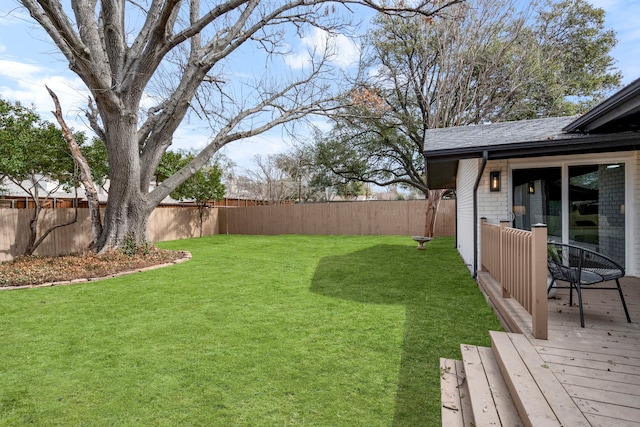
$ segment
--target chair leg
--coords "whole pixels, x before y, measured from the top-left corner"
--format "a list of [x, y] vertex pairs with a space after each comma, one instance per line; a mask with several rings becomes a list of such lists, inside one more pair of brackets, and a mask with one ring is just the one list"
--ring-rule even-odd
[[631, 323], [631, 321], [627, 307], [623, 294], [623, 292], [621, 288], [621, 286], [618, 279], [615, 279], [620, 297], [622, 302], [625, 313], [628, 323]]
[[583, 309], [582, 298], [581, 289], [579, 284], [575, 285], [578, 298], [580, 321], [581, 327], [584, 328], [584, 320]]
[[570, 287], [569, 285], [570, 291], [570, 306], [574, 305], [573, 304], [573, 293], [574, 283], [572, 282], [570, 282]]
[[552, 280], [549, 285], [547, 291], [547, 293], [548, 295], [551, 290], [556, 281], [555, 277], [554, 279], [553, 277]]

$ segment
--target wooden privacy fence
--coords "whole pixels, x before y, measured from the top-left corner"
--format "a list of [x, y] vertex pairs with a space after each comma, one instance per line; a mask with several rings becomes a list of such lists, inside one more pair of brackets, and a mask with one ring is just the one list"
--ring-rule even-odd
[[499, 225], [489, 224], [483, 219], [481, 225], [481, 267], [484, 271], [488, 271], [502, 286], [503, 298], [513, 298], [532, 315], [532, 332], [536, 338], [547, 339], [548, 310], [547, 305], [547, 251], [546, 247], [547, 231], [546, 226], [535, 226], [531, 232], [508, 227], [506, 222]]
[[[290, 205], [275, 205], [251, 208], [225, 209], [220, 211], [220, 233], [268, 235], [285, 234], [341, 234], [364, 235], [420, 235], [424, 233], [425, 218], [427, 201], [369, 201], [367, 202], [346, 202]], [[455, 236], [455, 200], [444, 200], [440, 203], [434, 235], [439, 236]]]
[[[203, 224], [203, 236], [222, 233], [237, 234], [342, 234], [365, 235], [418, 235], [423, 233], [427, 201], [400, 201], [372, 202], [349, 202], [294, 205], [280, 205], [206, 209]], [[198, 237], [200, 233], [200, 223], [197, 209], [189, 207], [155, 209], [150, 218], [148, 227], [150, 240], [154, 242]], [[26, 247], [30, 220], [34, 210], [26, 209], [0, 209], [0, 262], [12, 259], [23, 252]], [[85, 250], [90, 242], [90, 226], [88, 209], [78, 209], [78, 223], [55, 230], [36, 250], [36, 255], [57, 255]], [[455, 236], [455, 200], [443, 200], [440, 205], [435, 236]], [[48, 209], [42, 211], [39, 228], [43, 230], [72, 218], [75, 209]]]
[[[174, 240], [199, 236], [200, 232], [198, 212], [196, 208], [173, 208], [169, 209], [155, 209], [150, 217], [148, 226], [150, 241], [159, 241]], [[85, 251], [91, 242], [91, 233], [88, 209], [78, 209], [78, 220], [74, 224], [54, 230], [42, 243], [36, 250], [35, 255], [58, 255]], [[27, 245], [29, 222], [33, 214], [33, 209], [0, 209], [0, 262], [10, 260], [23, 253]], [[76, 209], [45, 209], [41, 213], [38, 227], [40, 231], [45, 230], [55, 224], [63, 223], [72, 219]], [[218, 208], [206, 211], [204, 219], [203, 235], [216, 234], [218, 229]]]

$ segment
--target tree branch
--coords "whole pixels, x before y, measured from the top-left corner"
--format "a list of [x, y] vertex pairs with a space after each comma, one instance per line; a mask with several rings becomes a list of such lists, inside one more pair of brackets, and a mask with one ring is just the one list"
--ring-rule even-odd
[[53, 113], [61, 127], [63, 136], [69, 147], [73, 157], [80, 168], [80, 179], [85, 189], [90, 211], [92, 232], [93, 241], [96, 242], [102, 231], [102, 224], [98, 196], [96, 188], [93, 180], [88, 162], [81, 152], [78, 144], [71, 130], [67, 125], [62, 115], [62, 112], [58, 97], [50, 88], [46, 87], [55, 105], [55, 110]]

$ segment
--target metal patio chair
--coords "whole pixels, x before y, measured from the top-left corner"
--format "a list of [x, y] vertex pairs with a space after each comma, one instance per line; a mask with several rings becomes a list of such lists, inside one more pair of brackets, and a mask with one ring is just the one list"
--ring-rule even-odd
[[[548, 287], [548, 293], [557, 281], [567, 282], [570, 286], [556, 286], [556, 288], [570, 288], [570, 306], [573, 306], [573, 289], [577, 291], [581, 327], [584, 327], [584, 320], [582, 300], [582, 289], [601, 289], [618, 290], [627, 320], [631, 321], [619, 280], [626, 274], [624, 268], [611, 259], [599, 253], [576, 245], [556, 243], [548, 243], [548, 269], [552, 279]], [[595, 287], [591, 285], [609, 281], [615, 280], [617, 287]]]

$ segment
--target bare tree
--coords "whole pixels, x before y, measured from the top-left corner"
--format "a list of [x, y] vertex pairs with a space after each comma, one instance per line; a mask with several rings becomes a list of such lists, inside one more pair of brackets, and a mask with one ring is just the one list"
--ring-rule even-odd
[[251, 186], [253, 198], [268, 201], [271, 203], [281, 203], [288, 200], [295, 200], [297, 192], [296, 184], [285, 170], [281, 168], [278, 162], [278, 155], [265, 155], [267, 156], [256, 155], [254, 158], [254, 163], [257, 169], [247, 170], [247, 176]]
[[[18, 0], [49, 36], [90, 91], [92, 99], [87, 114], [91, 127], [104, 142], [108, 152], [111, 184], [102, 231], [95, 239], [97, 251], [118, 247], [127, 235], [140, 244], [145, 240], [149, 216], [158, 203], [205, 164], [220, 148], [234, 141], [260, 134], [274, 127], [313, 114], [324, 113], [336, 106], [337, 81], [341, 80], [332, 68], [331, 46], [313, 55], [309, 65], [301, 73], [276, 76], [270, 74], [273, 65], [289, 54], [285, 37], [302, 35], [311, 29], [318, 29], [333, 35], [348, 28], [342, 13], [352, 14], [352, 6], [361, 5], [385, 13], [412, 13], [428, 17], [461, 0], [412, 2], [412, 7], [402, 1], [392, 4], [370, 0], [292, 0], [275, 2], [254, 0], [149, 0], [143, 3], [121, 0], [71, 0], [69, 10], [58, 1], [42, 0]], [[213, 128], [210, 143], [187, 165], [151, 191], [149, 185], [163, 154], [172, 143], [172, 136], [192, 107], [200, 107]], [[253, 61], [264, 61], [263, 74], [250, 81], [237, 73], [234, 61], [240, 61], [244, 54]], [[151, 87], [168, 91], [142, 113], [140, 108], [154, 100]]]

